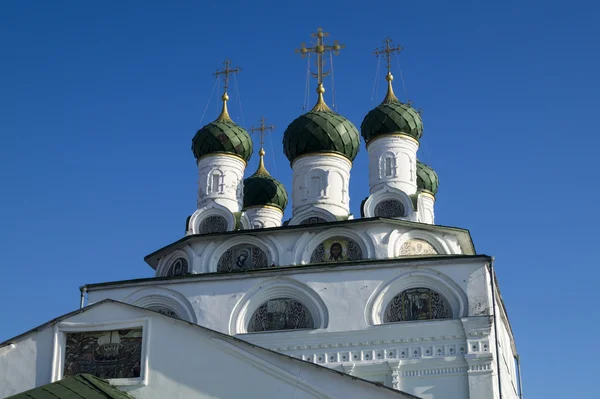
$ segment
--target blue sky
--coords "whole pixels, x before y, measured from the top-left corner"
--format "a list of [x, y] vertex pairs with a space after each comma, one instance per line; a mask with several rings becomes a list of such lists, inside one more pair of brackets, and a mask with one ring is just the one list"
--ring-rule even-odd
[[[3, 1], [0, 5], [0, 182], [0, 246], [4, 275], [0, 283], [0, 301], [4, 304], [0, 327], [0, 342], [78, 307], [80, 284], [152, 276], [152, 269], [143, 262], [143, 256], [183, 236], [186, 217], [195, 210], [197, 175], [190, 145], [194, 132], [217, 116], [219, 91], [214, 94], [201, 121], [214, 81], [212, 74], [227, 57], [243, 69], [231, 91], [231, 117], [249, 129], [263, 115], [278, 128], [266, 143], [266, 164], [271, 173], [290, 187], [292, 172], [280, 146], [284, 128], [303, 111], [306, 62], [293, 52], [319, 25], [347, 46], [334, 61], [337, 111], [359, 126], [365, 114], [380, 102], [385, 92], [382, 68], [377, 96], [372, 97], [377, 60], [371, 53], [388, 35], [404, 46], [400, 61], [409, 97], [423, 112], [425, 131], [418, 157], [436, 169], [442, 181], [436, 206], [436, 223], [470, 229], [478, 252], [496, 256], [496, 268], [522, 360], [524, 391], [528, 398], [562, 397], [576, 392], [580, 398], [595, 397], [592, 372], [597, 368], [593, 338], [599, 326], [595, 301], [599, 274], [595, 254], [598, 221], [597, 113], [600, 63], [598, 53], [600, 6], [591, 1], [434, 1], [377, 3], [303, 2], [283, 7], [281, 2], [83, 2]], [[353, 213], [359, 215], [360, 202], [367, 194], [366, 153], [364, 145], [355, 162], [350, 185]], [[404, 99], [397, 63], [393, 62], [397, 95]], [[331, 80], [327, 80], [326, 100], [331, 104]], [[258, 160], [254, 156], [248, 169], [253, 172]], [[311, 81], [311, 103], [316, 98]]]

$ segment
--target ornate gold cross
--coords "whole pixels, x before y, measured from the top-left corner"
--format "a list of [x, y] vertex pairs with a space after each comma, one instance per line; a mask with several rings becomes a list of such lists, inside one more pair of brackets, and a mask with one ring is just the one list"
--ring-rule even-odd
[[236, 69], [231, 69], [230, 66], [231, 62], [228, 58], [224, 63], [226, 67], [222, 70], [217, 70], [214, 74], [214, 76], [218, 77], [222, 75], [224, 75], [224, 92], [226, 93], [227, 91], [229, 79], [229, 75], [231, 74], [238, 73], [242, 69], [238, 67], [234, 68]]
[[273, 125], [266, 126], [265, 123], [266, 119], [264, 116], [259, 120], [261, 124], [259, 127], [252, 127], [251, 129], [251, 133], [260, 132], [260, 146], [263, 150], [265, 132], [269, 131], [273, 131], [276, 127]]
[[385, 46], [380, 49], [376, 49], [376, 50], [373, 54], [378, 57], [382, 55], [386, 57], [387, 64], [386, 65], [388, 74], [392, 73], [391, 72], [391, 57], [393, 53], [397, 52], [401, 52], [403, 49], [401, 45], [394, 47], [389, 45], [393, 40], [388, 37], [384, 40]]
[[296, 53], [300, 53], [303, 58], [309, 53], [313, 52], [317, 54], [317, 58], [316, 62], [317, 66], [317, 73], [311, 73], [313, 77], [316, 77], [318, 81], [318, 86], [322, 86], [323, 78], [329, 75], [330, 71], [324, 72], [323, 69], [324, 63], [323, 54], [332, 50], [336, 56], [341, 49], [345, 48], [345, 45], [339, 44], [337, 40], [333, 42], [333, 45], [329, 46], [325, 45], [324, 37], [330, 36], [328, 32], [323, 32], [322, 28], [318, 28], [317, 32], [310, 35], [317, 38], [317, 44], [313, 47], [306, 47], [305, 43], [301, 43], [301, 48], [295, 50]]

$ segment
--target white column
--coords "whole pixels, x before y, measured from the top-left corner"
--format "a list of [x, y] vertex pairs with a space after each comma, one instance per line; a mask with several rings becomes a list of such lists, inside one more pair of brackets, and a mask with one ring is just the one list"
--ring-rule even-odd
[[434, 224], [434, 209], [435, 197], [429, 193], [423, 192], [419, 194], [418, 202], [418, 206], [419, 222], [430, 224]]
[[199, 209], [211, 202], [224, 206], [232, 212], [238, 212], [242, 209], [243, 180], [244, 172], [246, 165], [245, 161], [236, 156], [227, 154], [211, 154], [201, 157], [198, 161], [198, 198], [197, 205]]
[[323, 209], [337, 216], [346, 216], [350, 214], [349, 203], [349, 182], [352, 163], [345, 157], [335, 154], [313, 154], [301, 156], [293, 161], [292, 211], [294, 215], [313, 206]]
[[411, 137], [403, 135], [386, 135], [374, 139], [369, 143], [367, 147], [369, 158], [369, 178], [370, 194], [382, 189], [386, 186], [398, 189], [409, 195], [416, 193], [417, 188], [416, 165], [417, 160], [416, 155], [419, 145], [417, 141]]

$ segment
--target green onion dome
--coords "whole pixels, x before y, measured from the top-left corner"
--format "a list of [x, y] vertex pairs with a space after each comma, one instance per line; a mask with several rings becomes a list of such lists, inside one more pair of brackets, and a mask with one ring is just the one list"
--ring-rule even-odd
[[291, 123], [284, 132], [283, 145], [285, 154], [291, 163], [301, 155], [317, 153], [335, 153], [343, 156], [351, 161], [355, 159], [360, 147], [360, 137], [357, 129], [350, 121], [330, 109], [323, 100], [323, 87], [318, 86], [319, 100], [313, 109], [309, 112], [300, 116]]
[[256, 206], [273, 206], [278, 208], [283, 212], [288, 202], [288, 197], [287, 192], [283, 184], [273, 178], [265, 168], [263, 158], [265, 153], [262, 147], [259, 153], [260, 157], [258, 169], [254, 174], [244, 180], [243, 197], [243, 209]]
[[439, 186], [439, 179], [437, 173], [429, 166], [417, 160], [417, 186], [420, 191], [430, 192], [434, 197], [437, 193]]
[[369, 112], [364, 119], [361, 125], [361, 135], [368, 144], [373, 139], [380, 136], [391, 134], [401, 134], [406, 135], [418, 140], [422, 137], [423, 129], [423, 123], [420, 114], [408, 104], [400, 102], [394, 94], [391, 83], [394, 77], [389, 72], [385, 79], [388, 80], [388, 92], [383, 102], [377, 107]]
[[222, 96], [223, 102], [223, 110], [217, 119], [203, 127], [198, 131], [192, 140], [192, 150], [196, 159], [209, 154], [227, 153], [237, 156], [248, 162], [252, 154], [253, 150], [251, 137], [244, 129], [233, 122], [228, 113], [226, 104], [229, 98], [226, 93]]

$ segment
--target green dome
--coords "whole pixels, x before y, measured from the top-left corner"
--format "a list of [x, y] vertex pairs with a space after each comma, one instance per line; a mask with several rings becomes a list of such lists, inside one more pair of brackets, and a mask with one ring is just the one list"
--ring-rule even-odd
[[224, 102], [223, 110], [220, 116], [215, 121], [208, 124], [199, 130], [194, 137], [192, 141], [192, 150], [196, 159], [208, 154], [221, 153], [226, 153], [238, 156], [247, 162], [251, 157], [253, 149], [251, 137], [246, 131], [231, 120], [227, 112], [226, 102]]
[[389, 71], [386, 77], [388, 84], [388, 90], [384, 101], [377, 107], [369, 112], [365, 117], [361, 125], [361, 133], [367, 144], [376, 137], [391, 134], [405, 134], [418, 140], [422, 137], [423, 129], [423, 123], [420, 114], [408, 104], [404, 104], [398, 100], [393, 91], [392, 84], [393, 77]]
[[360, 149], [360, 138], [356, 127], [347, 119], [331, 110], [324, 103], [320, 102], [309, 112], [302, 115], [293, 121], [284, 132], [283, 145], [285, 154], [291, 162], [301, 155], [313, 153], [337, 153], [353, 161]]
[[435, 196], [437, 193], [439, 186], [439, 179], [437, 173], [429, 166], [417, 160], [417, 186], [419, 190], [427, 191], [431, 193]]
[[243, 197], [243, 208], [245, 209], [254, 206], [264, 206], [266, 205], [278, 207], [283, 212], [288, 202], [288, 197], [287, 192], [283, 184], [278, 181], [271, 176], [264, 167], [262, 156], [261, 157], [258, 170], [251, 176], [244, 180]]

